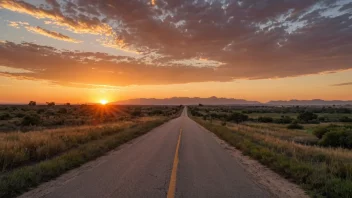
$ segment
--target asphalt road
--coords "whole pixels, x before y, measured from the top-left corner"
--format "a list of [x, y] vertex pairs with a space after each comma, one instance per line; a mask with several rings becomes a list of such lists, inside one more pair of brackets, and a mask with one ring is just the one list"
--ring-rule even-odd
[[22, 197], [74, 198], [128, 197], [149, 197], [153, 198], [164, 197], [264, 197], [270, 197], [269, 193], [258, 186], [233, 157], [220, 146], [213, 136], [188, 117], [185, 108], [181, 116], [155, 129], [143, 136], [102, 158], [78, 171], [73, 171], [55, 181], [49, 182], [23, 195]]

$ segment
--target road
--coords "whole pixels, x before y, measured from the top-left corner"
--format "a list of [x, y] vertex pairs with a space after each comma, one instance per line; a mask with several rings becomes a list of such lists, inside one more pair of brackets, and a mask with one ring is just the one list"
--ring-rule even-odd
[[49, 182], [23, 195], [22, 197], [39, 197], [56, 198], [71, 197], [78, 198], [125, 197], [149, 197], [153, 198], [164, 197], [172, 198], [177, 197], [270, 197], [269, 193], [257, 185], [254, 180], [232, 156], [222, 148], [212, 135], [188, 117], [186, 107], [180, 117], [176, 118], [129, 143], [91, 163], [60, 177], [55, 181]]

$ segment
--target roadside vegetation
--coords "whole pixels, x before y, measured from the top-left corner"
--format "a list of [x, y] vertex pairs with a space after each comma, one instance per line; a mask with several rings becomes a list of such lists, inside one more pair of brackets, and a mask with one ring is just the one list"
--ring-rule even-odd
[[180, 108], [176, 106], [172, 107], [160, 106], [137, 106], [99, 105], [72, 105], [68, 103], [64, 105], [55, 105], [55, 102], [48, 102], [47, 105], [36, 105], [35, 101], [30, 101], [28, 105], [0, 105], [0, 132], [12, 132], [16, 131], [25, 132], [39, 130], [58, 128], [62, 128], [71, 126], [94, 125], [117, 122], [122, 121], [129, 120], [140, 117], [153, 116], [169, 116], [175, 114]]
[[[352, 123], [339, 121], [339, 117], [351, 117], [350, 107], [258, 107], [256, 112], [255, 107], [196, 106], [188, 108], [194, 120], [233, 146], [240, 150], [246, 155], [250, 156], [278, 173], [300, 185], [313, 197], [352, 197], [352, 149]], [[286, 116], [292, 119], [290, 123], [278, 122], [274, 120], [286, 119]], [[252, 117], [257, 111], [262, 111], [262, 108], [266, 109], [267, 114], [261, 112], [260, 116]], [[299, 112], [278, 113], [292, 109], [303, 109]], [[331, 111], [329, 115], [329, 112], [319, 113], [322, 109]], [[278, 116], [268, 116], [273, 115], [273, 111], [277, 111]], [[247, 115], [248, 119], [241, 119], [246, 117]], [[325, 119], [327, 118], [332, 118], [332, 120]], [[324, 119], [320, 119], [322, 115]]]
[[[46, 122], [50, 122], [52, 118], [47, 118], [44, 116], [32, 116], [33, 107], [44, 112], [52, 111], [57, 115], [64, 111], [61, 107], [53, 105], [49, 106], [36, 106], [32, 104], [27, 107], [9, 106], [0, 106], [3, 109], [21, 109], [25, 115], [19, 118], [12, 112], [7, 112], [10, 116], [6, 120], [17, 120], [19, 124], [17, 130], [13, 131], [5, 130], [0, 133], [0, 197], [14, 197], [24, 192], [30, 188], [56, 177], [63, 173], [88, 161], [96, 158], [124, 143], [149, 131], [154, 128], [171, 119], [180, 115], [182, 108], [181, 106], [168, 107], [136, 106], [85, 106], [82, 108], [91, 110], [92, 116], [86, 115], [78, 116], [75, 120], [81, 120], [84, 116], [86, 120], [83, 125], [81, 123], [58, 125], [47, 127]], [[81, 106], [71, 106], [65, 109], [77, 116], [78, 112]], [[29, 124], [31, 130], [21, 130], [23, 122]], [[60, 117], [64, 119], [75, 118], [71, 114], [67, 114], [67, 117]], [[102, 114], [103, 120], [95, 118], [96, 113], [100, 119]], [[108, 115], [101, 113], [106, 111]]]

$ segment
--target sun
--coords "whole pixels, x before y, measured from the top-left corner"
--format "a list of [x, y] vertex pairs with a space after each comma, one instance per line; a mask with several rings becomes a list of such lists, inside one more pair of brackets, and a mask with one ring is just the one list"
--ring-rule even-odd
[[105, 105], [109, 102], [108, 101], [104, 99], [102, 99], [101, 101], [100, 99], [100, 104]]

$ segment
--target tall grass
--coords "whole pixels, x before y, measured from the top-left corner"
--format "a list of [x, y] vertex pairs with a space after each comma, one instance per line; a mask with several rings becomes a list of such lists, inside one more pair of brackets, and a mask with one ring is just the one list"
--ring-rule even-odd
[[[32, 165], [23, 166], [19, 168], [3, 173], [0, 177], [0, 198], [5, 198], [14, 197], [24, 192], [30, 188], [38, 185], [43, 182], [47, 181], [58, 176], [66, 171], [79, 166], [88, 161], [94, 159], [124, 143], [134, 138], [146, 133], [157, 126], [159, 126], [171, 118], [166, 118], [146, 121], [142, 122], [137, 125], [129, 125], [127, 124], [123, 126], [118, 125], [119, 132], [112, 132], [112, 135], [105, 136], [99, 139], [82, 144], [50, 159], [39, 162]], [[68, 139], [76, 139], [66, 133], [67, 136], [59, 136], [62, 137], [68, 137]], [[96, 130], [102, 133], [103, 129]], [[92, 134], [89, 132], [84, 133], [87, 135]], [[110, 129], [106, 130], [110, 132]], [[83, 133], [84, 129], [81, 133]]]
[[[36, 162], [47, 159], [85, 143], [95, 140], [101, 139], [105, 137], [119, 132], [123, 129], [148, 122], [148, 119], [142, 118], [132, 121], [122, 121], [117, 123], [100, 125], [98, 126], [83, 126], [48, 130], [28, 132], [26, 133], [4, 133], [0, 134], [0, 172], [4, 172], [25, 164]], [[153, 120], [158, 118], [149, 118]]]
[[233, 125], [229, 127], [222, 126], [218, 124], [205, 121], [199, 118], [193, 119], [214, 133], [219, 137], [243, 152], [243, 153], [256, 159], [273, 170], [289, 178], [307, 190], [312, 197], [352, 197], [352, 151], [345, 149], [322, 148], [320, 147], [299, 144], [289, 140], [281, 139], [271, 133], [261, 132], [256, 128], [238, 125]]

